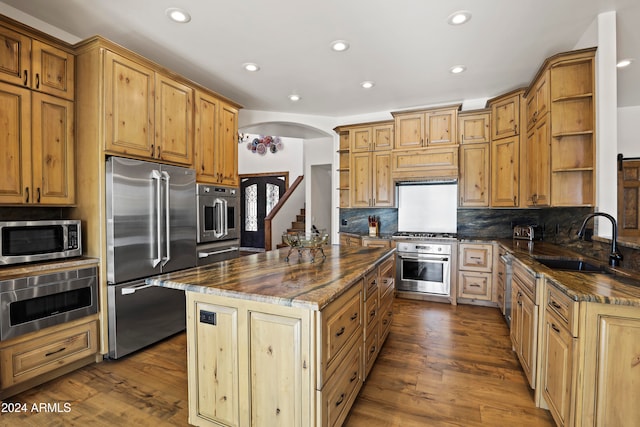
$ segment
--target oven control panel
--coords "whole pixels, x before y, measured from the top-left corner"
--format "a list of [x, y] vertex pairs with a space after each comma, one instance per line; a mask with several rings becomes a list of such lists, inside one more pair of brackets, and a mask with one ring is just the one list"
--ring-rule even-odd
[[398, 252], [410, 253], [447, 255], [451, 255], [451, 245], [447, 244], [426, 242], [397, 242], [396, 247]]

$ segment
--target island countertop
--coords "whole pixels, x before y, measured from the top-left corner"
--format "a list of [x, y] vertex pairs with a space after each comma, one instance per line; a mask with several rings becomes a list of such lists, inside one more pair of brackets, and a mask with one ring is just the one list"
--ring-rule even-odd
[[208, 265], [166, 274], [147, 279], [146, 283], [157, 286], [216, 295], [225, 296], [288, 306], [320, 310], [348, 289], [365, 274], [371, 271], [382, 261], [394, 253], [396, 248], [346, 247], [334, 245], [324, 246], [325, 259], [316, 254], [315, 261], [311, 262], [309, 252], [304, 250], [301, 257], [295, 250], [291, 255], [288, 261], [284, 261], [290, 249], [286, 248], [237, 258]]

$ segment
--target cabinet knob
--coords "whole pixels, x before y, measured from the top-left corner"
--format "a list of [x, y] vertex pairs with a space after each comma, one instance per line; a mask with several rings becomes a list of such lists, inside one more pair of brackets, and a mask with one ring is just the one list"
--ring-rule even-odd
[[36, 89], [39, 89], [39, 85], [40, 81], [39, 73], [36, 73]]
[[25, 203], [29, 203], [30, 194], [29, 191], [29, 187], [27, 187], [26, 186], [25, 191], [26, 196]]
[[28, 84], [28, 70], [24, 70], [24, 86], [27, 86]]
[[41, 194], [40, 187], [38, 187], [37, 190], [37, 198], [36, 202], [39, 203], [40, 203], [41, 199]]

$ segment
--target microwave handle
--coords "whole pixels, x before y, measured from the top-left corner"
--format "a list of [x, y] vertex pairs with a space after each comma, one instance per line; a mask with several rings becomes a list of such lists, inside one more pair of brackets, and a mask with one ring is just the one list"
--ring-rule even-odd
[[157, 170], [153, 170], [151, 175], [152, 179], [156, 184], [156, 204], [155, 208], [156, 220], [156, 245], [157, 257], [153, 259], [152, 265], [155, 269], [162, 260], [162, 256], [161, 254], [162, 250], [161, 245], [161, 197], [161, 173]]
[[164, 267], [171, 259], [170, 232], [170, 175], [166, 171], [162, 171], [162, 173], [165, 183], [165, 235], [166, 250], [165, 255], [163, 258], [162, 266]]

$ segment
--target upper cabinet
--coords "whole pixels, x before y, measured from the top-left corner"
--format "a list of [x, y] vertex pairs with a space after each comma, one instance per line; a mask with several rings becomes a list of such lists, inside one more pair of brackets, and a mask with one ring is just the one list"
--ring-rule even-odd
[[238, 109], [230, 104], [222, 102], [220, 110], [220, 133], [217, 145], [215, 145], [214, 152], [218, 160], [216, 163], [217, 167], [216, 173], [218, 178], [218, 183], [229, 186], [239, 186], [238, 167]]
[[519, 93], [511, 93], [490, 102], [492, 111], [492, 137], [494, 140], [519, 135], [520, 131], [520, 105], [521, 97]]
[[74, 100], [74, 55], [68, 51], [9, 28], [0, 26], [0, 80], [13, 84], [23, 86], [34, 90], [70, 100]]
[[159, 160], [192, 166], [193, 160], [193, 89], [186, 85], [128, 58], [108, 50], [104, 50], [105, 130], [105, 151], [114, 154]]
[[358, 126], [349, 129], [350, 148], [352, 152], [375, 151], [382, 151], [392, 149], [394, 134], [394, 125], [391, 121], [363, 126]]
[[0, 134], [0, 151], [4, 166], [0, 172], [0, 204], [69, 206], [75, 203], [75, 156], [74, 127], [75, 113], [73, 100], [74, 94], [74, 57], [67, 46], [46, 43], [25, 31], [2, 24], [0, 28], [0, 112], [2, 116], [3, 130]]
[[485, 110], [462, 112], [458, 115], [458, 139], [461, 143], [459, 159], [460, 164], [459, 191], [460, 200], [458, 204], [462, 207], [489, 207], [490, 157], [490, 110]]
[[523, 165], [523, 176], [526, 176], [525, 183], [526, 206], [548, 206], [550, 202], [550, 138], [548, 114], [549, 108], [549, 70], [543, 70], [538, 76], [524, 95], [526, 101], [527, 135], [525, 146], [525, 155], [526, 161]]
[[403, 149], [433, 147], [457, 144], [457, 116], [460, 105], [427, 110], [404, 112], [396, 112], [392, 113], [395, 120], [395, 139], [393, 148], [398, 149]]

